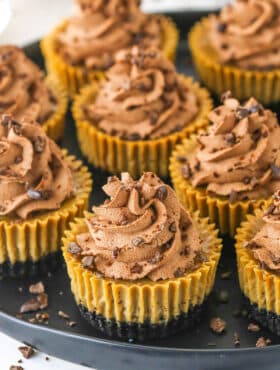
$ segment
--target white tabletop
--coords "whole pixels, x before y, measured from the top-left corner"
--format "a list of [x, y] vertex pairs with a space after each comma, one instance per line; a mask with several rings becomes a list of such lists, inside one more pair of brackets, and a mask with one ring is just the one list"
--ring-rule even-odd
[[[0, 332], [0, 370], [9, 370], [10, 366], [13, 365], [22, 366], [26, 370], [87, 370], [87, 368], [77, 365], [72, 364], [38, 352], [28, 360], [24, 359], [18, 349], [21, 344], [5, 335]], [[17, 363], [21, 359], [23, 363]], [[46, 357], [49, 357], [47, 362]]]

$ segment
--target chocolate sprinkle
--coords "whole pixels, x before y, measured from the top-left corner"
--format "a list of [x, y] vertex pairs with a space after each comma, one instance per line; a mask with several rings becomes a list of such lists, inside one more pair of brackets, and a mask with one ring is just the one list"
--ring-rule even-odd
[[271, 340], [270, 339], [266, 339], [263, 337], [259, 337], [256, 343], [256, 347], [258, 348], [262, 348], [267, 346], [267, 345], [271, 344]]
[[75, 242], [71, 242], [68, 244], [67, 251], [70, 253], [74, 255], [80, 255], [82, 251], [81, 247], [76, 243]]
[[132, 239], [132, 244], [137, 247], [144, 243], [144, 239], [140, 237], [134, 237], [136, 238]]
[[117, 259], [121, 251], [121, 249], [117, 247], [113, 249], [112, 254], [114, 259]]
[[27, 192], [27, 194], [30, 199], [36, 200], [40, 200], [44, 197], [42, 197], [42, 193], [41, 192], [34, 189], [29, 189]]
[[167, 186], [163, 185], [161, 186], [157, 189], [155, 197], [156, 196], [160, 201], [164, 201], [167, 198], [168, 194]]
[[130, 272], [134, 274], [138, 274], [142, 273], [143, 269], [143, 267], [137, 263], [135, 263], [131, 268]]
[[33, 144], [35, 152], [38, 153], [44, 152], [43, 151], [45, 147], [45, 142], [44, 138], [43, 138], [39, 136], [38, 136], [34, 142]]
[[94, 267], [94, 257], [92, 256], [87, 256], [83, 257], [83, 258], [81, 262], [82, 262], [82, 264], [83, 268], [92, 270]]
[[189, 164], [188, 163], [184, 165], [183, 164], [181, 171], [182, 175], [184, 179], [188, 179], [192, 176], [192, 172]]
[[177, 229], [176, 224], [176, 222], [172, 222], [174, 223], [171, 223], [169, 227], [169, 231], [172, 231], [170, 232], [175, 233]]
[[185, 273], [185, 269], [181, 268], [178, 268], [174, 273], [174, 277], [177, 278], [182, 277]]
[[234, 133], [232, 132], [233, 133], [229, 133], [225, 134], [225, 140], [227, 143], [232, 145], [236, 143], [236, 137]]
[[252, 134], [251, 137], [252, 135], [252, 140], [254, 141], [258, 141], [260, 139], [261, 135], [261, 131], [260, 129], [256, 129]]
[[280, 175], [280, 168], [278, 167], [273, 163], [272, 164], [271, 162], [270, 167], [273, 173], [273, 177], [276, 178], [278, 178]]
[[40, 304], [37, 299], [31, 299], [27, 301], [20, 307], [20, 313], [24, 313], [35, 312], [39, 310], [40, 308]]
[[218, 23], [217, 27], [217, 31], [221, 33], [224, 33], [226, 31], [227, 25], [224, 23]]

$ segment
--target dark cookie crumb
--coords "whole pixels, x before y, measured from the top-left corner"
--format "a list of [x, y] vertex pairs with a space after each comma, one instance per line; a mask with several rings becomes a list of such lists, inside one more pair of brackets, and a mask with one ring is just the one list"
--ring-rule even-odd
[[210, 322], [210, 328], [214, 333], [219, 334], [223, 334], [225, 332], [226, 328], [226, 322], [222, 319], [218, 317], [216, 318], [212, 318]]
[[22, 346], [17, 349], [21, 352], [21, 353], [25, 359], [28, 359], [32, 357], [35, 353], [34, 349], [32, 347], [28, 346]]

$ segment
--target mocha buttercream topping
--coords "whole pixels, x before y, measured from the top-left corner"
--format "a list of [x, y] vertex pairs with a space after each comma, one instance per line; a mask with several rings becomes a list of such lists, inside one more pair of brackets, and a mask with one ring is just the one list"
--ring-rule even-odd
[[236, 0], [234, 3], [226, 5], [219, 15], [213, 15], [210, 19], [210, 26], [209, 35], [210, 41], [222, 63], [232, 63], [242, 68], [251, 69], [271, 69], [280, 67], [280, 0]]
[[265, 212], [263, 216], [264, 224], [261, 229], [254, 237], [246, 246], [246, 247], [250, 249], [253, 254], [254, 258], [259, 261], [262, 267], [272, 271], [278, 273], [280, 272], [280, 191], [278, 190], [273, 197], [273, 201], [269, 208]]
[[122, 173], [121, 178], [111, 177], [103, 188], [105, 192], [110, 198], [102, 205], [98, 207], [93, 207], [94, 216], [86, 220], [88, 232], [78, 235], [75, 242], [69, 244], [68, 251], [79, 256], [84, 267], [89, 268], [105, 277], [117, 279], [133, 280], [147, 278], [154, 281], [183, 276], [187, 271], [195, 269], [205, 257], [197, 228], [187, 212], [181, 206], [173, 190], [152, 173], [148, 172], [143, 175], [139, 181], [135, 181], [126, 173]]
[[37, 66], [29, 59], [26, 56], [22, 50], [14, 46], [0, 46], [0, 114], [12, 114], [15, 120], [20, 120], [26, 118], [29, 120], [34, 120], [40, 123], [45, 122], [55, 111], [57, 104], [54, 94], [47, 86], [43, 74]]
[[194, 187], [205, 186], [208, 193], [228, 197], [231, 201], [269, 197], [280, 187], [280, 146], [279, 142], [280, 130], [276, 115], [269, 110], [264, 108], [253, 98], [249, 99], [243, 106], [229, 93], [225, 93], [223, 97], [223, 104], [212, 111], [209, 115], [209, 119], [213, 124], [206, 133], [199, 135], [197, 139], [198, 145], [193, 152], [180, 159], [182, 163], [182, 174]]
[[175, 66], [162, 55], [158, 50], [151, 48], [144, 50], [134, 46], [130, 51], [122, 51], [117, 54], [116, 62], [112, 68], [108, 71], [106, 80], [103, 84], [94, 102], [85, 108], [86, 115], [99, 129], [111, 135], [127, 140], [137, 140], [156, 139], [183, 129], [195, 118], [199, 110], [199, 100], [194, 91], [184, 83], [183, 79], [177, 75]]
[[73, 182], [72, 173], [68, 165], [65, 161], [62, 152], [54, 142], [47, 137], [40, 125], [26, 121], [16, 121], [8, 115], [3, 115], [0, 124], [0, 216], [15, 216], [25, 219], [36, 212], [41, 211], [54, 210], [59, 208], [63, 201], [71, 196], [73, 189]]
[[146, 47], [155, 46], [153, 47], [160, 48], [162, 44], [162, 28], [160, 18], [143, 13], [140, 9], [139, 0], [77, 0], [79, 7], [79, 13], [73, 17], [69, 19], [66, 29], [58, 35], [59, 51], [64, 58], [69, 64], [76, 65], [82, 65], [88, 68], [93, 68], [103, 70], [108, 69], [113, 63], [115, 53], [120, 50], [128, 48], [136, 44]]

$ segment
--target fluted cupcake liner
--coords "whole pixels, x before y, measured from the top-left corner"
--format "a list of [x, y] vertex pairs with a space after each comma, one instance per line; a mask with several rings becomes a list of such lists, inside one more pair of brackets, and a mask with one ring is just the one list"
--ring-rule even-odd
[[223, 234], [228, 234], [233, 238], [237, 228], [243, 220], [245, 220], [247, 214], [253, 213], [254, 209], [261, 207], [261, 205], [265, 203], [266, 199], [251, 200], [237, 201], [230, 204], [228, 197], [220, 197], [207, 194], [205, 187], [200, 187], [194, 188], [188, 180], [183, 177], [182, 172], [182, 163], [177, 159], [181, 157], [186, 157], [195, 150], [197, 143], [196, 136], [192, 135], [191, 137], [184, 140], [182, 144], [178, 145], [173, 152], [170, 161], [170, 175], [176, 192], [181, 202], [185, 207], [193, 212], [198, 210], [201, 217], [209, 217], [210, 221], [216, 224], [222, 235]]
[[93, 272], [83, 268], [81, 262], [71, 255], [67, 250], [68, 244], [76, 240], [76, 235], [88, 231], [85, 222], [82, 218], [71, 224], [71, 230], [66, 232], [63, 242], [63, 253], [71, 283], [71, 289], [77, 303], [90, 321], [98, 321], [93, 324], [108, 333], [107, 327], [110, 323], [115, 326], [114, 333], [120, 337], [127, 338], [127, 334], [120, 329], [124, 323], [133, 328], [134, 338], [144, 338], [141, 329], [148, 323], [151, 330], [154, 325], [168, 326], [173, 322], [194, 311], [201, 306], [211, 291], [214, 283], [216, 271], [222, 248], [221, 241], [218, 236], [213, 224], [208, 224], [208, 219], [198, 219], [197, 213], [194, 219], [200, 233], [200, 237], [208, 248], [208, 260], [201, 263], [200, 267], [182, 277], [155, 282], [145, 279], [136, 281], [116, 280], [99, 277]]
[[209, 18], [204, 18], [193, 27], [189, 35], [189, 44], [195, 66], [200, 77], [204, 84], [213, 92], [219, 95], [228, 90], [232, 91], [233, 95], [240, 100], [244, 100], [253, 97], [265, 104], [269, 104], [274, 103], [280, 100], [280, 69], [276, 69], [269, 71], [258, 71], [238, 68], [237, 66], [224, 65], [219, 62], [215, 52], [209, 43], [207, 37], [209, 30]]
[[235, 248], [236, 250], [237, 260], [239, 281], [241, 289], [244, 294], [250, 301], [251, 305], [256, 305], [259, 312], [274, 313], [274, 315], [280, 315], [280, 276], [277, 275], [262, 268], [259, 262], [254, 258], [249, 249], [245, 248], [246, 243], [252, 239], [265, 223], [262, 219], [263, 209], [256, 210], [254, 215], [248, 215], [247, 220], [242, 223], [240, 228], [237, 231]]
[[[77, 217], [81, 217], [88, 206], [89, 195], [91, 191], [92, 181], [89, 173], [86, 167], [82, 166], [82, 162], [77, 160], [72, 156], [67, 156], [66, 159], [73, 170], [73, 174], [75, 187], [75, 193], [74, 197], [65, 201], [58, 210], [43, 212], [25, 220], [13, 220], [12, 217], [0, 217], [0, 277], [7, 275], [13, 276], [17, 275], [17, 270], [19, 275], [33, 275], [34, 265], [44, 265], [43, 271], [47, 270], [47, 266], [41, 261], [46, 258], [53, 259], [49, 256], [56, 254], [60, 250], [62, 243], [62, 238], [71, 221]], [[54, 264], [51, 262], [49, 271]]]
[[53, 93], [56, 98], [57, 103], [55, 111], [46, 121], [41, 124], [43, 129], [50, 138], [57, 141], [63, 137], [65, 126], [65, 118], [67, 110], [68, 104], [68, 99], [66, 90], [61, 85], [54, 76], [49, 76], [45, 79], [48, 86]]
[[[49, 73], [54, 74], [57, 76], [60, 82], [67, 90], [68, 94], [72, 97], [84, 86], [90, 82], [104, 80], [104, 72], [99, 70], [87, 70], [86, 68], [79, 66], [70, 66], [57, 51], [57, 35], [67, 28], [68, 22], [66, 19], [50, 33], [41, 40], [41, 49], [45, 59], [46, 67]], [[179, 39], [179, 33], [175, 24], [170, 18], [162, 16], [155, 16], [160, 19], [162, 27], [163, 39], [162, 51], [165, 56], [172, 61], [175, 60], [178, 41]]]
[[199, 99], [200, 105], [200, 111], [193, 121], [181, 131], [166, 136], [159, 139], [139, 141], [135, 141], [123, 140], [116, 136], [112, 136], [101, 131], [92, 123], [85, 118], [83, 107], [93, 103], [99, 88], [98, 84], [93, 84], [84, 88], [81, 92], [81, 94], [76, 96], [73, 106], [73, 115], [76, 123], [77, 133], [80, 148], [84, 156], [95, 166], [114, 173], [119, 173], [125, 171], [129, 172], [132, 177], [136, 177], [140, 175], [145, 171], [150, 171], [154, 172], [158, 175], [164, 177], [168, 175], [168, 170], [169, 160], [172, 150], [176, 144], [189, 135], [202, 129], [208, 125], [208, 114], [212, 108], [212, 102], [208, 93], [205, 89], [200, 88], [191, 78], [182, 77], [186, 85], [195, 92]]

